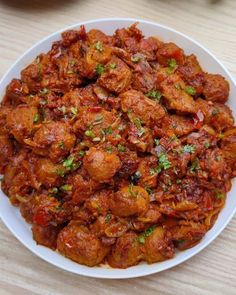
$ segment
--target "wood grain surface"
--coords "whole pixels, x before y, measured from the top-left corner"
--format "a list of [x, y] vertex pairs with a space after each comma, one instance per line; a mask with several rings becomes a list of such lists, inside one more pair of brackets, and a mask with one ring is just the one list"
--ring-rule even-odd
[[[43, 37], [59, 29], [79, 21], [102, 17], [135, 17], [155, 21], [172, 27], [192, 37], [205, 46], [218, 57], [236, 78], [236, 0], [145, 0], [118, 0], [114, 1], [104, 0], [0, 0], [0, 78], [15, 60], [28, 48]], [[198, 255], [179, 266], [167, 271], [142, 278], [123, 280], [104, 280], [87, 278], [62, 271], [46, 263], [34, 255], [17, 241], [0, 221], [0, 295], [6, 295], [15, 294], [20, 295], [43, 294], [43, 295], [60, 294], [64, 295], [115, 294], [145, 295], [150, 294], [173, 295], [236, 295], [236, 217], [234, 217], [222, 234], [209, 246]]]

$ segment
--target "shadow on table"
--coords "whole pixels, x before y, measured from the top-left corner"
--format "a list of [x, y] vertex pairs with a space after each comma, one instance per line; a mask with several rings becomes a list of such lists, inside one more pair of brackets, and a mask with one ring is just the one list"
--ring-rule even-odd
[[56, 10], [58, 7], [67, 6], [71, 3], [80, 2], [86, 1], [84, 0], [0, 0], [0, 4], [1, 3], [5, 6], [7, 6], [15, 9], [27, 11], [35, 11]]

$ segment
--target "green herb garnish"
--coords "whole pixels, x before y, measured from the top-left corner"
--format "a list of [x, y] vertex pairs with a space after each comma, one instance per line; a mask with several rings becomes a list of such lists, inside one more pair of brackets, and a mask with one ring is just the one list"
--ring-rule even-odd
[[61, 186], [60, 189], [61, 190], [67, 192], [72, 190], [72, 185], [64, 184], [66, 185]]
[[142, 244], [146, 243], [145, 242], [145, 239], [151, 235], [154, 231], [156, 227], [157, 226], [153, 226], [151, 227], [146, 230], [138, 237], [138, 241]]
[[105, 217], [105, 223], [109, 223], [110, 219], [111, 221], [112, 216], [109, 212]]
[[125, 152], [126, 149], [125, 146], [124, 146], [120, 144], [118, 144], [117, 148], [119, 152]]
[[85, 134], [85, 136], [92, 138], [96, 137], [95, 136], [94, 132], [91, 130], [86, 130], [84, 134]]
[[33, 118], [33, 122], [36, 123], [39, 121], [40, 117], [38, 113], [36, 113]]
[[155, 100], [159, 102], [162, 96], [161, 92], [159, 91], [152, 90], [150, 91], [147, 93], [146, 92], [146, 96]]
[[71, 114], [72, 112], [73, 116], [76, 116], [78, 111], [77, 112], [77, 108], [73, 107], [71, 107]]
[[159, 145], [159, 139], [155, 138], [154, 141], [155, 145]]
[[102, 64], [98, 64], [96, 67], [96, 73], [99, 75], [103, 74], [105, 70], [104, 66]]
[[113, 63], [109, 64], [109, 66], [111, 69], [115, 69], [117, 66], [117, 64], [116, 63]]
[[185, 92], [190, 95], [193, 96], [196, 94], [196, 89], [195, 91], [194, 87], [188, 86], [185, 88]]
[[100, 52], [104, 51], [103, 50], [103, 47], [101, 42], [99, 41], [97, 41], [94, 46], [96, 49], [97, 50]]
[[58, 145], [60, 149], [64, 149], [65, 148], [65, 144], [64, 141], [60, 141]]
[[187, 144], [188, 145], [186, 145], [182, 148], [182, 152], [185, 153], [194, 153], [196, 149], [196, 146]]
[[163, 153], [162, 153], [158, 156], [159, 160], [159, 167], [162, 169], [166, 170], [170, 168], [171, 166], [171, 165], [170, 161], [169, 161], [167, 156]]
[[197, 158], [195, 158], [190, 167], [190, 171], [193, 172], [200, 169], [199, 163], [199, 159]]
[[141, 59], [141, 58], [136, 56], [132, 56], [131, 59], [132, 62], [134, 63], [138, 63]]

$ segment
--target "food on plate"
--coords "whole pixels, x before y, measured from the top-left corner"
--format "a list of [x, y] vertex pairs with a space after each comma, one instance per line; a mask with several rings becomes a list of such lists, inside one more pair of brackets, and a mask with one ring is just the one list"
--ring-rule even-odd
[[160, 262], [173, 257], [177, 249], [184, 250], [196, 245], [213, 225], [225, 202], [227, 192], [231, 189], [231, 180], [236, 174], [236, 129], [232, 112], [226, 104], [230, 92], [228, 80], [218, 74], [205, 72], [194, 54], [188, 55], [177, 44], [162, 41], [156, 37], [144, 37], [136, 23], [128, 28], [117, 29], [113, 35], [109, 36], [97, 29], [86, 31], [84, 26], [62, 33], [62, 39], [53, 43], [50, 51], [39, 55], [21, 73], [20, 78], [13, 79], [8, 85], [0, 107], [0, 172], [3, 176], [2, 188], [13, 206], [18, 206], [24, 219], [32, 225], [32, 236], [37, 243], [57, 251], [69, 259], [91, 267], [105, 263], [115, 268], [126, 268], [144, 261], [148, 263]]

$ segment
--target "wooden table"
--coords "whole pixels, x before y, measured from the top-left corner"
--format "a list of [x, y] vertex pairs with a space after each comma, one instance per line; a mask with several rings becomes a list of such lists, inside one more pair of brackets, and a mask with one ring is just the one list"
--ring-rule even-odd
[[[219, 58], [236, 78], [236, 1], [232, 0], [217, 1], [203, 0], [119, 0], [114, 1], [102, 0], [0, 0], [0, 57], [1, 61], [0, 72], [0, 78], [13, 62], [28, 48], [43, 37], [59, 29], [82, 20], [103, 17], [134, 17], [147, 19], [165, 24], [185, 33], [194, 38], [204, 45]], [[236, 220], [235, 216], [226, 229], [209, 247], [193, 258], [179, 266], [164, 272], [142, 278], [125, 280], [104, 280], [87, 278], [65, 272], [48, 264], [37, 257], [19, 243], [0, 221], [0, 295], [13, 294], [22, 295], [41, 294], [45, 295], [50, 294], [82, 295], [91, 294], [140, 294], [211, 295], [236, 294]]]

